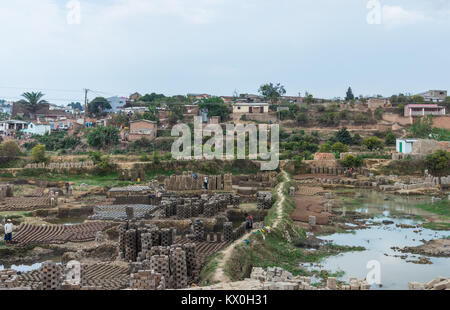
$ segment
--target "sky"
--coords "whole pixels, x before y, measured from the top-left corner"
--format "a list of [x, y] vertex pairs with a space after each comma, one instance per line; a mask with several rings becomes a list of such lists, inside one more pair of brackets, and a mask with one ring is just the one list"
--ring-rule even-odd
[[259, 86], [267, 82], [280, 83], [285, 86], [288, 95], [304, 95], [306, 91], [319, 98], [345, 97], [346, 89], [351, 86], [355, 95], [370, 96], [380, 94], [386, 96], [398, 93], [417, 93], [432, 89], [450, 89], [450, 0], [189, 0], [0, 0], [0, 98], [17, 101], [24, 91], [42, 91], [50, 102], [61, 105], [84, 100], [84, 88], [92, 89], [88, 97], [128, 96], [136, 91], [142, 94], [154, 92], [170, 95], [193, 93], [209, 93], [215, 95], [231, 95], [235, 93], [257, 93]]

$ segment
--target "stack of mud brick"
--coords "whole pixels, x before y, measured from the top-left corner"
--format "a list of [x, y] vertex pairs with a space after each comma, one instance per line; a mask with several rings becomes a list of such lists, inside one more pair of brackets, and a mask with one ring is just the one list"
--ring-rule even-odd
[[269, 209], [271, 208], [273, 204], [273, 200], [272, 193], [268, 192], [258, 192], [257, 195], [257, 208], [260, 209]]
[[150, 269], [159, 274], [164, 278], [165, 282], [165, 286], [169, 289], [171, 285], [170, 270], [170, 262], [169, 255], [154, 255], [150, 257]]
[[233, 208], [239, 208], [240, 204], [240, 197], [237, 195], [233, 194], [229, 197], [231, 197], [230, 202], [232, 206], [233, 204]]
[[237, 240], [238, 239], [244, 235], [246, 231], [246, 222], [242, 222], [240, 226], [233, 231], [233, 240]]
[[222, 233], [218, 232], [209, 232], [207, 235], [207, 242], [213, 242], [211, 243], [218, 242], [222, 242]]
[[168, 246], [172, 245], [175, 241], [176, 237], [176, 229], [174, 228], [164, 228], [160, 230], [160, 234], [161, 246]]
[[148, 260], [149, 251], [155, 247], [161, 246], [165, 247], [170, 246], [176, 241], [176, 228], [168, 228], [160, 229], [154, 226], [148, 225], [132, 225], [127, 223], [121, 226], [119, 230], [119, 241], [120, 257], [123, 257], [125, 261], [132, 262]]
[[231, 192], [232, 190], [232, 174], [225, 174], [224, 177], [224, 183], [223, 181], [224, 187], [224, 191]]
[[186, 252], [180, 247], [172, 247], [170, 251], [170, 268], [172, 275], [172, 287], [175, 289], [181, 289], [187, 287], [188, 283], [187, 280], [187, 273]]
[[199, 220], [195, 220], [193, 224], [193, 234], [196, 241], [204, 241], [205, 239], [205, 229], [203, 221]]
[[48, 261], [43, 263], [40, 269], [41, 276], [42, 288], [44, 290], [57, 290], [59, 289], [61, 284], [62, 284], [62, 268], [55, 263], [53, 262]]
[[0, 199], [3, 199], [7, 197], [13, 197], [14, 187], [14, 185], [6, 184], [2, 185], [0, 185]]
[[8, 269], [0, 271], [0, 288], [4, 288], [8, 289], [17, 288], [19, 285], [18, 280], [18, 276], [16, 271], [11, 269]]
[[136, 260], [137, 258], [137, 233], [135, 229], [131, 229], [126, 231], [125, 236], [125, 251], [124, 255], [125, 261], [131, 262]]
[[229, 221], [227, 217], [224, 215], [218, 215], [216, 218], [216, 224], [214, 230], [217, 231], [223, 231], [223, 227], [224, 223], [228, 222]]
[[141, 290], [164, 290], [166, 287], [165, 280], [164, 276], [160, 273], [158, 273], [153, 270], [141, 270], [131, 274], [130, 285], [130, 289]]
[[197, 268], [197, 258], [196, 247], [194, 243], [187, 243], [182, 245], [182, 247], [184, 250], [186, 254], [186, 263], [187, 273], [188, 277], [195, 277], [199, 276]]
[[205, 203], [204, 208], [204, 215], [208, 217], [212, 217], [216, 215], [218, 212], [218, 208], [217, 203], [213, 201], [208, 201], [210, 202]]
[[233, 226], [232, 222], [227, 222], [223, 224], [223, 232], [224, 240], [228, 242], [233, 241]]
[[168, 218], [177, 214], [177, 209], [176, 211], [177, 205], [177, 203], [175, 199], [163, 199], [161, 203], [161, 215], [164, 217]]

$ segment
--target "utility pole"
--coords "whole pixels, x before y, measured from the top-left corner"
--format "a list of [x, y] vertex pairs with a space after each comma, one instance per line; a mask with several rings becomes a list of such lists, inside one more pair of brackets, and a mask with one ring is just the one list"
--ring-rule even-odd
[[85, 109], [84, 114], [84, 126], [82, 127], [86, 127], [86, 123], [88, 110], [88, 101], [87, 97], [89, 89], [84, 89], [85, 93], [85, 106], [84, 111]]

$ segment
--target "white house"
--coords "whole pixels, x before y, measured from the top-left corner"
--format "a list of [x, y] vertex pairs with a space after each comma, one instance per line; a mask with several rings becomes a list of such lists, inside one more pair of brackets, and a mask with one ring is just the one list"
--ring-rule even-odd
[[261, 114], [268, 113], [269, 111], [269, 104], [267, 103], [255, 103], [245, 102], [241, 102], [239, 103], [235, 103], [233, 106], [233, 113], [237, 113], [256, 114]]
[[51, 127], [50, 125], [38, 124], [31, 122], [30, 124], [29, 122], [27, 129], [25, 129], [24, 128], [23, 133], [30, 135], [39, 135], [41, 136], [46, 134], [47, 133], [51, 133]]
[[399, 153], [405, 154], [409, 154], [412, 153], [413, 145], [413, 144], [419, 140], [416, 139], [397, 139], [396, 142], [396, 151]]

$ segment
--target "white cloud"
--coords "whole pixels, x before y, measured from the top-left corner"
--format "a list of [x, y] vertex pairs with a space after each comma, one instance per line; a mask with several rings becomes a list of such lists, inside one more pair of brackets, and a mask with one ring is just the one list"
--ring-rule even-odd
[[400, 6], [395, 6], [383, 5], [382, 16], [383, 23], [389, 26], [414, 24], [428, 20], [427, 18], [423, 13], [415, 11], [409, 11]]

